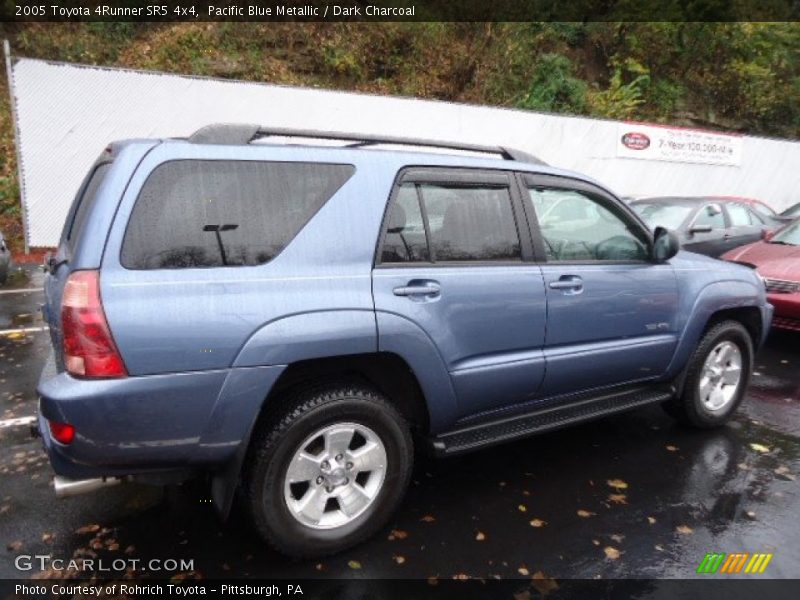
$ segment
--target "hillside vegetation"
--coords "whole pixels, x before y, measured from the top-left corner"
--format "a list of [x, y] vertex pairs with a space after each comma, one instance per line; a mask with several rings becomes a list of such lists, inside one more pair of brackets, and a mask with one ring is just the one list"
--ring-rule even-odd
[[[39, 23], [0, 26], [17, 55], [58, 60], [228, 78], [350, 90], [613, 118], [643, 120], [789, 138], [800, 136], [800, 28], [794, 23], [568, 23], [448, 24], [444, 23], [390, 24], [263, 24], [235, 23], [159, 24], [109, 23], [65, 24]], [[21, 247], [20, 209], [7, 86], [4, 81], [0, 101], [0, 224], [16, 251]]]

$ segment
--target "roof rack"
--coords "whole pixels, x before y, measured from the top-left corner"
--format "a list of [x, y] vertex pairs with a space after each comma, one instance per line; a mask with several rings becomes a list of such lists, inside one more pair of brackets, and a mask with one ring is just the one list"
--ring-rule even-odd
[[538, 158], [525, 152], [503, 146], [488, 146], [435, 140], [379, 135], [284, 128], [266, 128], [252, 124], [231, 124], [219, 123], [205, 126], [193, 133], [188, 139], [189, 143], [205, 144], [242, 145], [266, 137], [293, 137], [347, 141], [354, 142], [351, 146], [363, 146], [381, 144], [416, 146], [425, 146], [435, 148], [493, 154], [499, 154], [503, 159], [542, 165], [547, 164]]

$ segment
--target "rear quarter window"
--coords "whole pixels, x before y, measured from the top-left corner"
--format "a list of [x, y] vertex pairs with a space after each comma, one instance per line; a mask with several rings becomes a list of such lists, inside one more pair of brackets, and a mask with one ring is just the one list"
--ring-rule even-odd
[[75, 240], [79, 238], [87, 216], [95, 202], [98, 190], [105, 178], [107, 173], [113, 163], [107, 162], [97, 165], [87, 178], [80, 190], [76, 199], [76, 206], [67, 225], [66, 236], [67, 241], [71, 243]]
[[121, 256], [122, 266], [131, 269], [195, 268], [229, 266], [250, 266], [266, 263], [278, 255], [316, 213], [355, 172], [353, 165], [335, 164], [234, 161], [180, 160], [159, 165], [148, 177], [134, 206], [124, 238]]

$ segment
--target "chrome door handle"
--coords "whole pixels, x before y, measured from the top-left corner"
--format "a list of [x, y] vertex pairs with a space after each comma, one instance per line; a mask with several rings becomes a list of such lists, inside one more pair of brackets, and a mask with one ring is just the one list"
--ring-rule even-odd
[[395, 296], [436, 296], [440, 294], [441, 288], [439, 284], [430, 282], [422, 285], [412, 285], [397, 287], [392, 290]]
[[581, 278], [577, 276], [569, 276], [565, 275], [555, 281], [550, 282], [547, 286], [551, 289], [564, 291], [568, 294], [576, 294], [582, 292], [583, 288], [583, 282]]

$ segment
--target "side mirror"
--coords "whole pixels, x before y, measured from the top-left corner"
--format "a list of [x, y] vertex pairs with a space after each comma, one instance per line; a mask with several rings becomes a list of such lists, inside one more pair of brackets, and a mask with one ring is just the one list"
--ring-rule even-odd
[[709, 233], [714, 230], [711, 225], [694, 225], [688, 232], [693, 235], [699, 233]]
[[656, 227], [654, 235], [654, 239], [651, 256], [654, 262], [661, 263], [665, 262], [676, 255], [680, 249], [680, 241], [675, 233], [663, 227]]
[[761, 236], [762, 240], [763, 240], [767, 242], [771, 240], [774, 236], [775, 235], [775, 231], [774, 230], [770, 230], [764, 229], [762, 232]]

